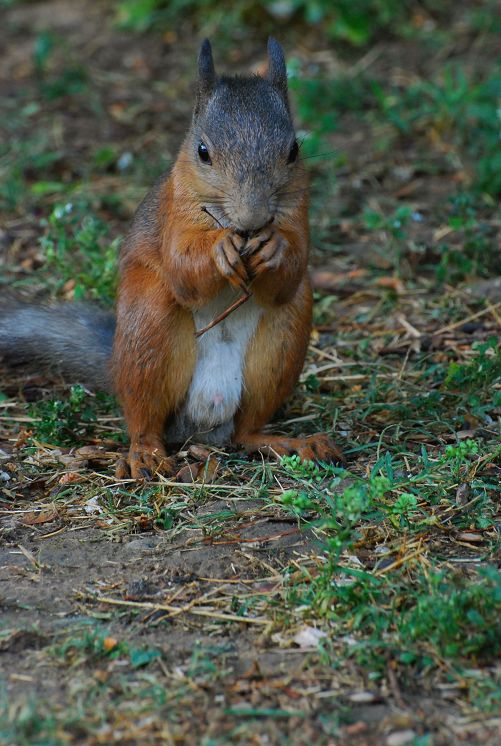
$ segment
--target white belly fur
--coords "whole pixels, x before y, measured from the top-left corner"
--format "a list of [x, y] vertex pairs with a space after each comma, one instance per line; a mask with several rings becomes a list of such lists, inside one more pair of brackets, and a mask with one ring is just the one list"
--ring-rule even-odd
[[[197, 339], [197, 357], [195, 369], [185, 402], [175, 418], [174, 426], [169, 428], [167, 435], [168, 440], [179, 441], [195, 436], [208, 443], [221, 443], [231, 437], [234, 426], [234, 416], [239, 405], [242, 393], [245, 356], [248, 345], [257, 327], [262, 311], [253, 298], [250, 299], [217, 325]], [[203, 328], [234, 301], [239, 296], [233, 289], [229, 288], [203, 307], [193, 312], [194, 323], [197, 330]]]

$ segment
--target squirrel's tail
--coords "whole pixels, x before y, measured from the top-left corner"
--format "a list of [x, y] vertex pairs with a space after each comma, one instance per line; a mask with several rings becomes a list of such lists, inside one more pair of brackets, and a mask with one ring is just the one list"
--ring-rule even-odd
[[10, 365], [25, 365], [58, 372], [69, 382], [78, 382], [97, 389], [111, 390], [111, 379], [109, 369], [115, 326], [115, 320], [112, 314], [90, 304], [82, 303], [65, 303], [52, 305], [37, 305], [5, 295], [0, 301], [0, 360]]

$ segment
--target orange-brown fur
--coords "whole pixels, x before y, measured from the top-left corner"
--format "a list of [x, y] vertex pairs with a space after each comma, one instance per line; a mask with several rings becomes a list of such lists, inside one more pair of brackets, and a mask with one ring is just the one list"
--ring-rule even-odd
[[231, 230], [210, 228], [210, 219], [202, 213], [198, 203], [190, 199], [182, 157], [160, 192], [158, 221], [161, 226], [158, 242], [141, 237], [125, 249], [121, 270], [113, 364], [116, 390], [121, 400], [131, 439], [129, 462], [133, 477], [139, 477], [159, 466], [170, 468], [162, 438], [166, 422], [186, 396], [195, 361], [195, 342], [193, 321], [189, 309], [199, 306], [217, 294], [228, 280], [240, 285], [240, 279], [256, 276], [250, 288], [265, 310], [247, 354], [244, 375], [245, 391], [237, 417], [234, 441], [250, 450], [262, 449], [280, 454], [296, 451], [305, 458], [329, 458], [334, 454], [325, 437], [302, 439], [260, 434], [261, 430], [292, 391], [302, 369], [310, 332], [312, 296], [306, 269], [308, 250], [307, 204], [304, 196], [294, 218], [278, 224], [273, 231], [286, 242], [287, 259], [276, 269], [267, 271], [266, 263], [259, 265], [259, 249], [246, 259], [238, 257], [234, 272], [225, 278], [214, 261], [214, 248]]

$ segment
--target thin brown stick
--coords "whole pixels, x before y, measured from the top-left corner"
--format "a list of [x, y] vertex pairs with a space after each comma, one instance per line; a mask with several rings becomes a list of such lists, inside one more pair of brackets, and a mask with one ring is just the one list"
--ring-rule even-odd
[[[212, 319], [210, 323], [195, 333], [195, 337], [199, 338], [206, 332], [221, 322], [234, 311], [242, 305], [251, 297], [252, 293], [249, 292], [245, 293], [222, 312]], [[210, 216], [220, 227], [224, 227], [216, 217], [204, 206], [202, 206], [201, 210]]]
[[270, 621], [261, 617], [243, 617], [233, 614], [220, 613], [220, 612], [190, 607], [184, 608], [174, 607], [167, 604], [158, 604], [150, 602], [142, 602], [130, 601], [102, 596], [87, 596], [91, 599], [101, 603], [145, 609], [155, 611], [163, 611], [170, 612], [169, 616], [176, 616], [180, 613], [183, 612], [197, 616], [207, 617], [223, 621], [229, 621], [242, 622], [248, 624], [269, 625]]
[[197, 339], [201, 336], [206, 332], [218, 324], [249, 299], [253, 294], [249, 292], [246, 294], [244, 294], [218, 315], [212, 319], [212, 321], [200, 330], [196, 331], [195, 336]]
[[464, 318], [459, 321], [449, 324], [433, 332], [432, 331], [432, 336], [437, 336], [441, 334], [455, 329], [465, 324], [490, 312], [494, 312], [501, 307], [501, 301], [494, 304], [490, 304], [485, 308]]

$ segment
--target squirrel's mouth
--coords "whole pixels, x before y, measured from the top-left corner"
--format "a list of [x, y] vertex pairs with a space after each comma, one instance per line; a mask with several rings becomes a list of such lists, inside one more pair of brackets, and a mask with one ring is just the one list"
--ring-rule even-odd
[[274, 216], [270, 216], [272, 217], [265, 223], [259, 227], [251, 230], [241, 230], [237, 228], [235, 232], [241, 237], [247, 240], [253, 237], [261, 232], [271, 224], [274, 220]]

